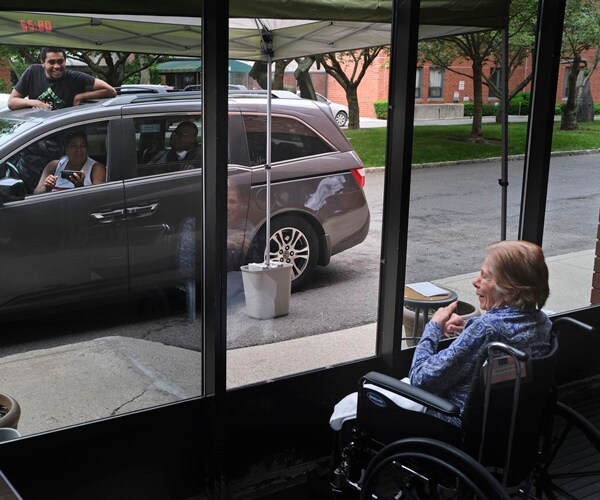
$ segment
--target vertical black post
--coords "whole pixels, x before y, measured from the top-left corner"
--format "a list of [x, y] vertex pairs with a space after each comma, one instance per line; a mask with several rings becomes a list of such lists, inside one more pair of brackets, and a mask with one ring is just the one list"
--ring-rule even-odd
[[538, 7], [538, 20], [534, 58], [534, 70], [530, 116], [527, 134], [519, 232], [519, 238], [541, 245], [543, 237], [552, 137], [556, 93], [565, 8], [566, 0], [540, 0]]
[[502, 71], [501, 73], [502, 79], [501, 83], [502, 87], [501, 104], [502, 122], [502, 144], [501, 177], [499, 181], [501, 188], [501, 240], [506, 240], [507, 212], [507, 192], [509, 183], [508, 180], [508, 136], [509, 96], [509, 57], [508, 53], [509, 49], [509, 43], [508, 28], [502, 30]]
[[203, 394], [213, 401], [213, 422], [197, 424], [204, 425], [210, 424], [214, 430], [212, 446], [212, 488], [213, 498], [226, 497], [223, 487], [225, 438], [226, 349], [226, 263], [225, 258], [227, 218], [222, 215], [227, 213], [228, 105], [228, 43], [229, 5], [228, 0], [221, 1], [203, 0], [202, 39], [202, 91], [203, 179], [203, 200], [202, 272], [201, 276], [202, 290], [203, 378]]
[[401, 347], [402, 325], [402, 310], [404, 291], [412, 157], [415, 82], [418, 38], [420, 0], [395, 0], [393, 12], [390, 66], [390, 81], [386, 154], [382, 242], [380, 274], [377, 348], [377, 352], [392, 369], [398, 360]]

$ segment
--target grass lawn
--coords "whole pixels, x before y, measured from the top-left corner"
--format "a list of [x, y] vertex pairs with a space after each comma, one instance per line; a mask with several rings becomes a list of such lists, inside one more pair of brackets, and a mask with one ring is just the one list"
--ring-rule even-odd
[[[495, 157], [501, 157], [501, 124], [483, 124], [484, 144], [471, 143], [467, 141], [471, 129], [471, 125], [414, 126], [413, 155], [413, 164]], [[345, 133], [366, 166], [383, 166], [385, 162], [386, 127], [355, 130], [346, 130]], [[589, 123], [582, 123], [577, 131], [559, 131], [560, 123], [555, 123], [553, 136], [552, 151], [570, 151], [600, 148], [600, 120]], [[509, 123], [509, 155], [524, 154], [527, 123]]]

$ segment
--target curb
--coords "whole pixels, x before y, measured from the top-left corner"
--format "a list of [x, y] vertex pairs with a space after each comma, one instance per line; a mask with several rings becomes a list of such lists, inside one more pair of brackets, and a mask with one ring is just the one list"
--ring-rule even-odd
[[[451, 161], [430, 163], [414, 164], [411, 166], [414, 168], [427, 168], [465, 165], [477, 163], [484, 163], [499, 162], [503, 159], [500, 157], [488, 157], [490, 158], [471, 159]], [[593, 154], [600, 154], [600, 149], [590, 149], [586, 150], [551, 152], [551, 157], [573, 156]], [[385, 170], [385, 166], [379, 166], [377, 167], [365, 167], [366, 173]], [[518, 155], [513, 155], [508, 157], [508, 161], [524, 160], [525, 156], [523, 153]]]

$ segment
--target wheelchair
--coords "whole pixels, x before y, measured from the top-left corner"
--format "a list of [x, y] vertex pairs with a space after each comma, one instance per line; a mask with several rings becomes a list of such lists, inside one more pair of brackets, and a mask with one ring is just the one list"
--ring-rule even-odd
[[[370, 372], [359, 380], [357, 416], [336, 432], [330, 477], [333, 498], [364, 499], [475, 498], [479, 499], [530, 498], [579, 498], [577, 490], [569, 491], [587, 480], [592, 482], [600, 480], [600, 431], [575, 411], [557, 400], [557, 389], [553, 381], [558, 359], [558, 331], [564, 327], [579, 328], [591, 332], [593, 328], [571, 318], [560, 318], [553, 323], [552, 348], [546, 356], [535, 358], [497, 341], [484, 347], [477, 358], [477, 375], [471, 385], [463, 415], [456, 406], [436, 396], [381, 373]], [[394, 402], [394, 395], [400, 395], [427, 408], [425, 413], [405, 409]], [[461, 427], [437, 417], [434, 413], [460, 418]], [[593, 465], [582, 471], [577, 462], [582, 458]]]

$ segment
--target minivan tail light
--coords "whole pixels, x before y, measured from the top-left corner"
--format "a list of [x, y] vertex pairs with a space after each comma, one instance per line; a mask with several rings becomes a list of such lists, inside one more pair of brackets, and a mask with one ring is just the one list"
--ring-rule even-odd
[[362, 188], [364, 188], [366, 179], [365, 176], [365, 169], [366, 168], [362, 167], [360, 168], [352, 169], [351, 171], [358, 185]]

